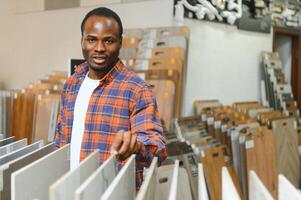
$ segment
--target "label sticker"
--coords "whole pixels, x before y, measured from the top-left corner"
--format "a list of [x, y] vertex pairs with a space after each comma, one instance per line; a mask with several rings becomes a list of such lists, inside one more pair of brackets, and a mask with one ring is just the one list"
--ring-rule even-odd
[[251, 141], [246, 141], [245, 146], [246, 149], [249, 149], [254, 147], [254, 140], [249, 140]]

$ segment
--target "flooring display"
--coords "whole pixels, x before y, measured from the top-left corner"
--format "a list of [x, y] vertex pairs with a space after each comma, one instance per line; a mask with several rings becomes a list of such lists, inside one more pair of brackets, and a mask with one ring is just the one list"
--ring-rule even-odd
[[2, 171], [3, 177], [3, 189], [1, 192], [1, 199], [11, 199], [11, 174], [14, 172], [31, 163], [56, 150], [56, 147], [54, 143], [50, 143], [50, 144], [44, 146], [27, 154], [20, 157], [8, 163], [4, 166], [0, 167]]

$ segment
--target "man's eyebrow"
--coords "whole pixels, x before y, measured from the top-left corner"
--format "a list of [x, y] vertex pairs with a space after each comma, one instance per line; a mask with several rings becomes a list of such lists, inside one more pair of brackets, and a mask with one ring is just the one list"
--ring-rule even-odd
[[89, 34], [86, 34], [86, 37], [93, 38], [97, 38], [97, 36]]

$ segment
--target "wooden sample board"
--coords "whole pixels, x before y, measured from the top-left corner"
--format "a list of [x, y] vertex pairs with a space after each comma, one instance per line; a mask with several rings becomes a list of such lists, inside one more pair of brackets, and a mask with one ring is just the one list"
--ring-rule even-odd
[[242, 129], [250, 127], [251, 128], [257, 127], [260, 125], [257, 123], [252, 123], [250, 124], [240, 125], [231, 129], [230, 128], [231, 146], [232, 150], [233, 160], [234, 167], [239, 179], [240, 183], [241, 186], [242, 184], [242, 177], [241, 156], [240, 147], [239, 136], [240, 132]]
[[158, 159], [159, 158], [155, 157], [152, 162], [149, 168], [148, 170], [147, 168], [146, 176], [145, 174], [144, 180], [136, 197], [135, 200], [151, 200], [155, 199], [155, 191], [157, 179], [157, 169]]
[[25, 138], [28, 138], [28, 142], [31, 143], [32, 141], [34, 118], [35, 104], [36, 96], [34, 93], [25, 91], [27, 92], [21, 93], [15, 93], [13, 105], [13, 115], [12, 120], [13, 118], [12, 125], [13, 127], [12, 132], [13, 136], [15, 136], [17, 140]]
[[41, 139], [45, 141], [45, 143], [52, 142], [54, 139], [55, 130], [56, 122], [59, 110], [59, 105], [60, 99], [58, 94], [57, 97], [50, 97], [39, 95], [38, 98], [36, 108], [36, 119], [34, 133], [33, 137], [34, 137], [33, 141], [41, 140]]
[[99, 164], [99, 150], [96, 150], [87, 157], [82, 161], [80, 163], [78, 167], [73, 170], [70, 171], [63, 176], [50, 186], [49, 191], [49, 199], [52, 200], [74, 200], [75, 198], [75, 192], [77, 188], [79, 188], [82, 183], [98, 168]]
[[283, 174], [295, 187], [299, 187], [300, 177], [300, 164], [298, 148], [298, 144], [297, 123], [294, 118], [286, 118], [272, 121], [272, 126], [273, 132], [275, 136], [276, 148], [276, 161], [278, 170], [278, 174]]
[[164, 121], [168, 130], [170, 129], [172, 120], [174, 116], [175, 106], [175, 92], [176, 88], [174, 82], [170, 80], [149, 80], [148, 83], [153, 86], [153, 92], [155, 93], [156, 97], [160, 116]]
[[[248, 173], [252, 169], [258, 176], [263, 183], [273, 196], [276, 200], [277, 196], [277, 189], [278, 185], [277, 178], [276, 158], [275, 147], [275, 142], [273, 132], [265, 127], [258, 127], [260, 128], [251, 129], [249, 130], [251, 134], [247, 136], [245, 144], [246, 156], [246, 168]], [[251, 190], [248, 194], [250, 195]], [[250, 176], [249, 179], [250, 181]]]
[[[21, 200], [44, 199], [48, 199], [48, 190], [49, 186], [53, 183], [70, 169], [70, 145], [68, 144], [61, 148], [36, 161], [13, 173], [11, 177], [12, 185], [12, 200]], [[27, 184], [30, 179], [31, 184]], [[47, 169], [47, 173], [45, 173], [45, 169]]]
[[21, 140], [20, 140], [6, 145], [1, 147], [0, 148], [0, 157], [5, 155], [6, 154], [7, 154], [14, 151], [24, 147], [27, 145], [27, 140], [26, 138]]
[[119, 199], [128, 200], [132, 200], [134, 199], [136, 194], [135, 167], [135, 159], [136, 155], [132, 155], [127, 161], [125, 165], [123, 166], [121, 170], [102, 196], [100, 200], [121, 200]]
[[50, 143], [50, 144], [44, 146], [25, 155], [8, 163], [4, 166], [3, 164], [0, 168], [0, 169], [4, 171], [2, 172], [3, 176], [3, 189], [1, 192], [1, 199], [11, 199], [11, 174], [16, 171], [29, 164], [39, 159], [57, 149], [54, 143]]
[[[201, 160], [203, 164], [205, 176], [209, 191], [211, 200], [221, 200], [222, 198], [222, 166], [226, 166], [224, 154], [225, 149], [222, 147], [216, 147], [205, 150], [205, 152], [201, 153]], [[234, 171], [233, 166], [227, 166], [228, 168], [236, 188], [239, 194], [241, 195], [241, 190], [240, 188], [238, 179]]]
[[85, 182], [81, 184], [81, 185], [75, 192], [75, 199], [78, 200], [99, 200], [100, 198], [112, 182], [116, 176], [118, 171], [117, 170], [117, 164], [116, 157], [112, 156], [101, 165], [91, 176], [87, 178]]

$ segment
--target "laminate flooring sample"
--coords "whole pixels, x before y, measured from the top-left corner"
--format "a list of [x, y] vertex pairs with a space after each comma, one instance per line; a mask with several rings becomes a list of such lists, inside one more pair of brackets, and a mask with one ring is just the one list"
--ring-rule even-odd
[[[57, 180], [70, 169], [70, 145], [68, 144], [61, 148], [36, 161], [17, 171], [13, 173], [11, 177], [12, 185], [12, 200], [21, 200], [44, 199], [48, 199], [48, 190], [49, 186]], [[31, 184], [28, 184], [29, 179]], [[44, 170], [47, 169], [47, 171]]]
[[50, 142], [51, 142], [49, 139], [49, 129], [51, 121], [52, 105], [54, 103], [55, 103], [53, 99], [46, 99], [41, 96], [39, 96], [37, 102], [36, 114], [36, 119], [34, 135], [34, 141], [41, 140], [41, 139], [45, 141], [45, 143]]
[[0, 169], [4, 171], [2, 172], [3, 176], [3, 189], [1, 192], [1, 199], [11, 199], [11, 174], [16, 171], [29, 164], [35, 161], [52, 152], [57, 149], [54, 143], [50, 143], [40, 148], [20, 157], [8, 163], [4, 166], [5, 165], [0, 166]]
[[[262, 182], [270, 192], [275, 199], [277, 199], [277, 186], [278, 188], [277, 176], [275, 144], [273, 132], [265, 127], [262, 127], [254, 129], [250, 129], [251, 135], [247, 139], [245, 143], [246, 155], [246, 167], [247, 171], [253, 170], [258, 176]], [[252, 191], [249, 191], [249, 195], [250, 193]]]
[[99, 150], [96, 150], [96, 151], [92, 153], [82, 161], [80, 163], [78, 167], [73, 170], [69, 171], [63, 176], [50, 186], [49, 191], [49, 199], [52, 200], [74, 200], [75, 198], [75, 192], [77, 188], [79, 188], [82, 183], [98, 168], [99, 164]]
[[122, 168], [116, 177], [107, 189], [103, 195], [102, 194], [101, 200], [121, 200], [119, 199], [126, 200], [132, 200], [134, 199], [136, 194], [135, 171], [135, 155], [132, 155], [127, 161], [125, 165]]
[[100, 198], [112, 182], [116, 176], [118, 172], [117, 167], [117, 163], [116, 158], [113, 156], [107, 160], [92, 174], [81, 184], [79, 188], [76, 189], [75, 194], [75, 199], [78, 200], [99, 200]]
[[287, 119], [272, 120], [272, 127], [275, 138], [276, 146], [276, 161], [278, 170], [278, 174], [284, 175], [295, 187], [299, 187], [300, 175], [300, 164], [298, 148], [298, 143], [297, 124], [295, 118], [285, 118]]
[[157, 100], [160, 116], [164, 121], [168, 130], [170, 129], [171, 124], [175, 109], [175, 91], [176, 87], [174, 82], [170, 80], [148, 80], [147, 82], [151, 85], [153, 86], [153, 92], [155, 93]]
[[204, 173], [205, 175], [206, 181], [210, 195], [210, 199], [213, 200], [221, 200], [222, 196], [221, 195], [221, 170], [224, 165], [224, 158], [223, 153], [221, 148], [217, 147], [213, 148], [211, 148], [206, 150], [202, 156], [201, 160], [204, 168]]
[[14, 107], [13, 105], [14, 110], [13, 123], [13, 134], [16, 138], [17, 140], [25, 138], [28, 138], [28, 142], [31, 143], [32, 141], [33, 128], [34, 116], [35, 105], [36, 95], [33, 93], [29, 92], [26, 92], [22, 93], [16, 94], [14, 101]]

